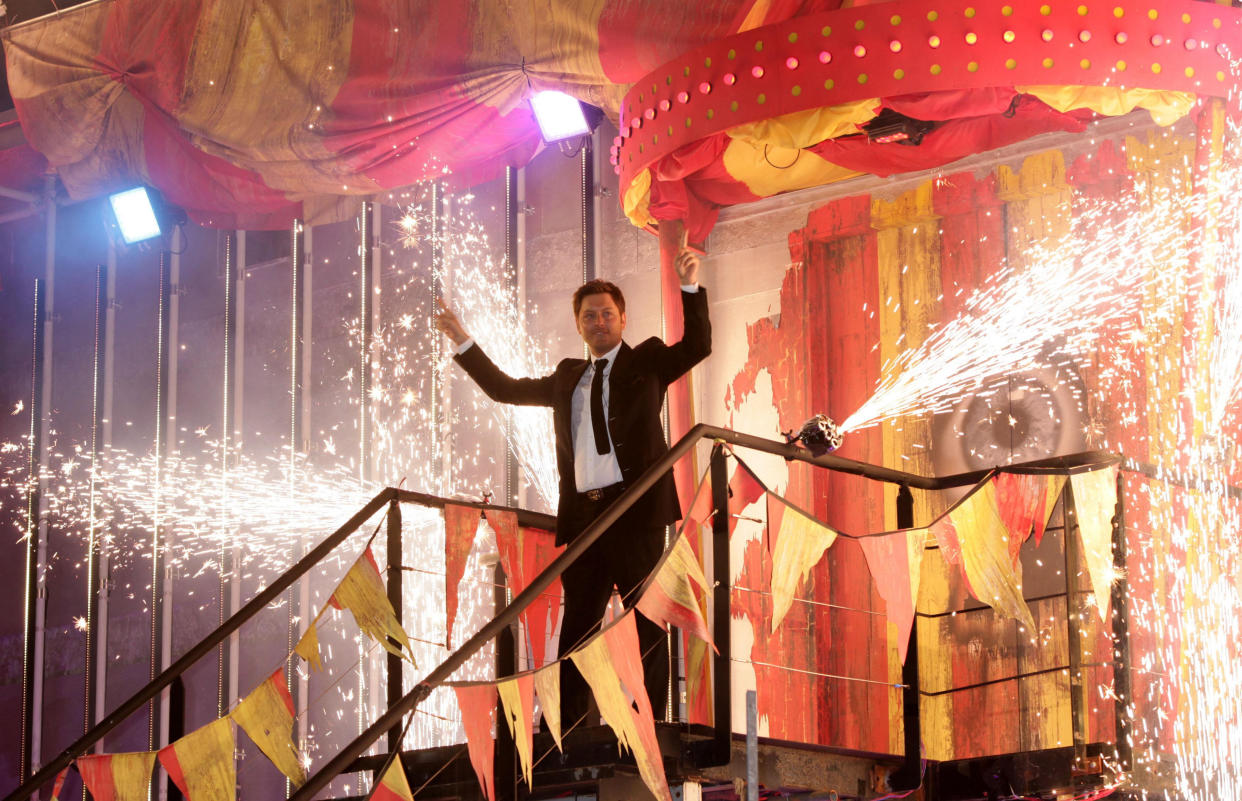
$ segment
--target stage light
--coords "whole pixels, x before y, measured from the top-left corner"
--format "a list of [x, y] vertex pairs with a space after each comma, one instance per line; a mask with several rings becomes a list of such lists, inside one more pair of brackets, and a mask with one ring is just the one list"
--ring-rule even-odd
[[829, 417], [821, 413], [816, 415], [805, 422], [797, 433], [787, 432], [784, 435], [788, 443], [800, 442], [811, 451], [814, 456], [821, 456], [840, 447], [843, 440], [843, 434], [838, 425]]
[[161, 235], [161, 228], [148, 190], [144, 187], [137, 187], [132, 189], [110, 195], [109, 201], [125, 244], [131, 244]]
[[591, 133], [591, 126], [581, 103], [576, 99], [560, 91], [545, 90], [537, 93], [531, 97], [530, 102], [545, 142], [551, 143]]
[[925, 135], [936, 126], [933, 122], [915, 119], [888, 109], [883, 109], [880, 114], [862, 126], [870, 141], [877, 144], [894, 143], [915, 146], [921, 143]]

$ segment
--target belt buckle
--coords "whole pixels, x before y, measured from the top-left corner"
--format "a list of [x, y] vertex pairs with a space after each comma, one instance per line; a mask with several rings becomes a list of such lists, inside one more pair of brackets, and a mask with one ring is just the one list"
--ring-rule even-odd
[[598, 502], [603, 498], [604, 494], [602, 489], [597, 488], [595, 489], [590, 489], [584, 493], [587, 499], [592, 502]]

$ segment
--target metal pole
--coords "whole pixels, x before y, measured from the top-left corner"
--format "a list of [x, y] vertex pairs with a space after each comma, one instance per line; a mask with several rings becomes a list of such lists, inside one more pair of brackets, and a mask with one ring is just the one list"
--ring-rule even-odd
[[[311, 439], [311, 407], [310, 382], [312, 359], [312, 348], [308, 346], [313, 337], [312, 316], [313, 312], [312, 293], [314, 266], [313, 226], [305, 225], [303, 229], [303, 259], [301, 323], [302, 347], [302, 361], [300, 367], [302, 383], [299, 392], [301, 403], [298, 413], [300, 417], [299, 440], [304, 453], [308, 453]], [[309, 627], [311, 606], [309, 581], [300, 581], [297, 604], [300, 612], [297, 634], [299, 640]], [[309, 702], [309, 677], [294, 671], [296, 678], [296, 708], [306, 710]], [[297, 742], [301, 748], [306, 742], [309, 731], [308, 715], [302, 713], [297, 720]], [[304, 551], [309, 546], [311, 541], [308, 535], [303, 533], [301, 546]]]
[[[921, 728], [921, 716], [919, 690], [918, 620], [917, 613], [912, 624], [905, 661], [902, 667], [902, 697], [905, 762], [890, 778], [890, 784], [896, 792], [919, 787], [922, 779]], [[912, 529], [914, 525], [914, 499], [908, 485], [903, 484], [899, 488], [896, 500], [896, 521], [898, 529]]]
[[[387, 515], [386, 541], [387, 555], [387, 596], [399, 624], [403, 623], [403, 601], [402, 516], [399, 502], [394, 498], [390, 503]], [[403, 660], [395, 654], [387, 653], [387, 707], [398, 703], [404, 694], [403, 683]], [[401, 724], [389, 728], [387, 742], [389, 753], [400, 751], [400, 740]]]
[[1082, 655], [1082, 637], [1080, 631], [1084, 624], [1083, 617], [1091, 612], [1079, 599], [1083, 595], [1078, 588], [1082, 570], [1079, 554], [1076, 546], [1080, 539], [1075, 500], [1072, 489], [1072, 482], [1066, 481], [1062, 495], [1064, 526], [1063, 530], [1064, 568], [1065, 573], [1067, 610], [1066, 619], [1070, 691], [1070, 706], [1072, 737], [1076, 761], [1084, 758], [1087, 735], [1087, 692], [1083, 676]]
[[83, 732], [88, 731], [95, 721], [96, 702], [94, 681], [97, 668], [97, 639], [99, 599], [103, 592], [99, 579], [99, 556], [100, 526], [97, 518], [100, 463], [102, 444], [102, 408], [105, 382], [104, 357], [108, 320], [108, 271], [106, 266], [101, 265], [96, 268], [94, 335], [92, 369], [92, 395], [90, 461], [91, 468], [89, 494], [86, 602]]
[[[107, 254], [106, 277], [106, 302], [104, 318], [102, 395], [102, 415], [99, 422], [102, 448], [105, 452], [112, 446], [113, 395], [115, 371], [116, 264], [117, 256], [115, 243], [109, 240]], [[98, 610], [97, 617], [96, 652], [106, 654], [108, 638], [108, 612], [111, 587], [109, 553], [106, 540], [98, 547], [99, 565]], [[91, 725], [98, 723], [106, 706], [106, 691], [107, 659], [97, 660], [94, 706]], [[96, 743], [97, 752], [102, 753], [104, 745], [102, 740]]]
[[[229, 232], [224, 235], [224, 330], [223, 353], [221, 447], [220, 473], [222, 494], [227, 499], [235, 419], [233, 397], [235, 378], [234, 358], [237, 316], [237, 289], [239, 283], [236, 256], [236, 234]], [[219, 557], [218, 626], [223, 624], [228, 606], [230, 549], [225, 536], [222, 541]], [[222, 717], [227, 707], [226, 687], [229, 675], [225, 643], [221, 642], [217, 651], [218, 674], [217, 679], [217, 716]], [[222, 524], [226, 535], [230, 524], [228, 504], [226, 499], [221, 510]]]
[[[162, 654], [165, 573], [162, 538], [163, 534], [162, 503], [165, 438], [167, 434], [168, 372], [166, 348], [169, 336], [169, 309], [171, 293], [171, 253], [166, 250], [160, 254], [157, 316], [155, 382], [155, 413], [153, 504], [153, 524], [150, 551], [151, 567], [149, 681], [153, 681], [159, 673]], [[158, 708], [153, 698], [148, 708], [148, 750], [154, 750], [166, 734], [167, 712], [167, 695], [162, 695]]]
[[1114, 573], [1111, 595], [1114, 672], [1115, 714], [1116, 725], [1115, 738], [1119, 770], [1125, 773], [1131, 773], [1133, 760], [1133, 725], [1132, 692], [1130, 670], [1129, 624], [1130, 613], [1128, 599], [1127, 562], [1127, 549], [1124, 500], [1125, 482], [1123, 474], [1118, 470], [1117, 483], [1117, 499], [1113, 521], [1112, 538]]
[[759, 801], [758, 760], [757, 737], [758, 722], [757, 703], [757, 690], [747, 690], [746, 695], [746, 788], [746, 801]]
[[712, 530], [712, 548], [713, 614], [712, 631], [718, 651], [713, 664], [714, 682], [714, 756], [719, 765], [727, 763], [730, 756], [732, 733], [731, 646], [731, 609], [728, 490], [725, 452], [722, 445], [718, 443], [712, 447], [710, 459], [710, 475], [714, 512]]
[[32, 766], [32, 749], [35, 731], [35, 674], [37, 666], [35, 642], [39, 626], [39, 551], [41, 538], [40, 519], [42, 469], [40, 459], [43, 449], [43, 428], [41, 424], [41, 411], [43, 407], [43, 393], [45, 314], [45, 292], [43, 279], [35, 279], [34, 295], [33, 347], [28, 467], [25, 583], [24, 588], [24, 622], [20, 760], [20, 778], [24, 779], [30, 775]]
[[[508, 165], [505, 170], [505, 199], [504, 222], [505, 250], [505, 271], [510, 291], [516, 293], [518, 289], [517, 260], [518, 239], [517, 222], [518, 191], [517, 168]], [[517, 492], [519, 479], [517, 462], [513, 455], [513, 445], [514, 428], [513, 417], [514, 411], [512, 406], [505, 406], [504, 454], [504, 504], [517, 506]]]

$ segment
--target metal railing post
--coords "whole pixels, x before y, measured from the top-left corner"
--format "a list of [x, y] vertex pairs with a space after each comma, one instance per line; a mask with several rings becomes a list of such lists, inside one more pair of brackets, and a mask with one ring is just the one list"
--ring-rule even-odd
[[1117, 483], [1117, 497], [1112, 532], [1114, 579], [1111, 589], [1112, 628], [1114, 672], [1114, 705], [1116, 725], [1115, 738], [1119, 771], [1131, 773], [1133, 758], [1133, 743], [1132, 692], [1130, 676], [1129, 615], [1127, 574], [1127, 549], [1124, 506], [1124, 475], [1118, 470]]
[[[387, 578], [387, 596], [399, 624], [403, 624], [403, 568], [402, 516], [399, 502], [394, 498], [389, 505], [386, 522]], [[403, 684], [403, 660], [395, 654], [387, 653], [387, 704], [390, 706], [398, 701], [404, 693]], [[397, 724], [388, 731], [388, 751], [400, 751], [401, 727]]]
[[[902, 696], [905, 762], [890, 778], [890, 783], [894, 791], [902, 791], [920, 787], [922, 778], [921, 724], [918, 637], [918, 616], [916, 612], [912, 622], [905, 661], [902, 666]], [[896, 500], [896, 524], [899, 529], [909, 529], [914, 527], [914, 500], [909, 485], [902, 484], [899, 488]]]
[[713, 678], [713, 721], [715, 728], [713, 750], [715, 759], [723, 764], [729, 762], [732, 736], [731, 649], [730, 566], [729, 537], [728, 481], [723, 444], [718, 443], [713, 446], [710, 459], [710, 472], [714, 512], [712, 529], [713, 541], [713, 636], [718, 650], [714, 661]]

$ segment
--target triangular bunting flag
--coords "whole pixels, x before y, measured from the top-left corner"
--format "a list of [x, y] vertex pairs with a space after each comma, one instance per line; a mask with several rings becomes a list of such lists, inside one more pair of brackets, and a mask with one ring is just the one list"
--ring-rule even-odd
[[[972, 490], [959, 504], [950, 510], [947, 515], [961, 549], [961, 560], [971, 591], [977, 599], [1004, 615], [1016, 619], [1034, 631], [1034, 620], [1022, 594], [1019, 572], [1009, 554], [1008, 533], [1001, 520], [996, 498], [996, 485], [991, 481], [985, 481]], [[933, 523], [932, 530], [936, 533], [937, 527]]]
[[896, 627], [900, 662], [904, 663], [906, 656], [915, 613], [923, 554], [928, 533], [926, 527], [875, 536], [863, 537], [859, 539], [870, 571], [878, 591], [886, 603], [888, 621]]
[[494, 754], [492, 730], [495, 724], [495, 711], [497, 699], [497, 689], [495, 684], [483, 683], [481, 684], [459, 685], [453, 687], [456, 694], [466, 735], [470, 760], [486, 796], [491, 801], [495, 801], [494, 778]]
[[837, 533], [769, 491], [768, 496], [769, 529], [776, 524], [778, 532], [772, 559], [772, 585], [773, 605], [772, 632], [776, 631], [789, 609], [799, 585], [836, 539]]
[[1018, 474], [1001, 472], [992, 478], [996, 486], [996, 495], [1001, 520], [1008, 534], [1009, 550], [1011, 558], [1016, 565], [1022, 545], [1034, 531], [1037, 546], [1041, 540], [1051, 508], [1046, 498], [1051, 494], [1054, 503], [1065, 477], [1059, 475], [1037, 474]]
[[523, 775], [528, 787], [532, 787], [533, 721], [534, 695], [535, 687], [533, 674], [526, 673], [519, 676], [498, 682], [497, 689], [509, 728], [516, 746]]
[[563, 752], [560, 709], [560, 663], [554, 662], [534, 672], [534, 685], [540, 701], [544, 723], [548, 728], [558, 749]]
[[[729, 532], [732, 533], [737, 524], [737, 517], [746, 507], [762, 498], [765, 489], [750, 469], [739, 458], [729, 482], [728, 492]], [[708, 525], [713, 515], [713, 497], [710, 480], [706, 479], [700, 483], [690, 510], [685, 517], [694, 524]]]
[[59, 797], [63, 789], [69, 768], [68, 765], [59, 772], [55, 778], [51, 794], [52, 801], [59, 801]]
[[[487, 509], [484, 515], [496, 535], [501, 564], [514, 596], [518, 595], [564, 548], [555, 544], [555, 538], [552, 533], [535, 528], [519, 527], [516, 512]], [[528, 650], [533, 666], [538, 667], [545, 662], [550, 616], [553, 629], [562, 591], [559, 578], [520, 614], [520, 620], [525, 627], [528, 639]]]
[[939, 518], [930, 525], [929, 530], [936, 540], [943, 559], [948, 565], [958, 565], [962, 564], [961, 547], [953, 521], [947, 514]]
[[322, 666], [317, 633], [317, 619], [312, 621], [294, 648], [294, 652], [308, 663], [317, 671], [322, 670]]
[[458, 605], [458, 590], [481, 518], [479, 508], [447, 504], [444, 508], [445, 530], [446, 598], [446, 647], [452, 648], [452, 632]]
[[295, 711], [292, 698], [286, 685], [283, 668], [279, 668], [241, 701], [230, 715], [277, 768], [297, 786], [301, 786], [306, 781], [306, 771], [292, 738]]
[[413, 801], [413, 796], [399, 754], [391, 762], [375, 786], [371, 796], [371, 801]]
[[710, 643], [711, 636], [702, 613], [699, 600], [692, 585], [697, 585], [699, 593], [705, 593], [707, 586], [706, 578], [686, 536], [683, 532], [676, 539], [657, 567], [647, 588], [636, 604], [636, 609], [660, 626], [674, 625], [693, 634], [700, 639]]
[[86, 787], [96, 801], [147, 801], [156, 754], [152, 751], [80, 756], [76, 760], [76, 765]]
[[1063, 492], [1067, 477], [1063, 475], [1051, 475], [1047, 477], [1048, 487], [1045, 493], [1045, 505], [1042, 516], [1037, 519], [1034, 535], [1034, 539], [1037, 547], [1040, 545], [1053, 511]]
[[179, 739], [158, 752], [160, 763], [188, 801], [232, 801], [236, 798], [235, 741], [232, 721], [225, 716]]
[[1107, 621], [1111, 598], [1111, 586], [1115, 576], [1112, 546], [1112, 519], [1115, 513], [1117, 498], [1116, 488], [1118, 467], [1114, 465], [1105, 469], [1075, 474], [1070, 477], [1083, 552], [1101, 621]]
[[393, 608], [387, 597], [385, 587], [376, 562], [369, 546], [357, 560], [342, 580], [330, 599], [332, 603], [351, 612], [359, 628], [391, 653], [414, 662], [408, 636], [396, 618]]
[[642, 779], [654, 796], [662, 801], [672, 801], [655, 732], [652, 707], [645, 688], [635, 617], [632, 610], [569, 656], [592, 690], [601, 715], [617, 736], [619, 746], [627, 748], [633, 753]]

